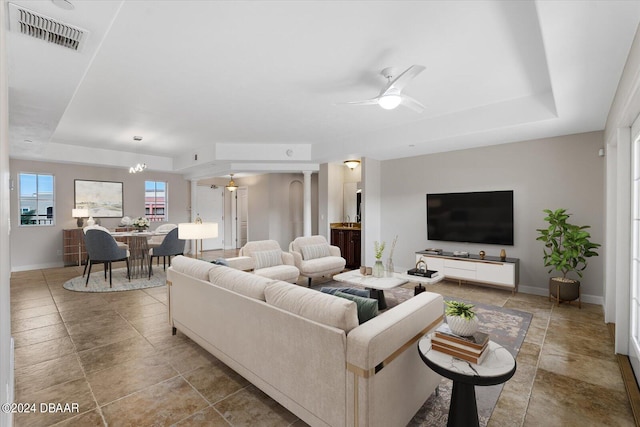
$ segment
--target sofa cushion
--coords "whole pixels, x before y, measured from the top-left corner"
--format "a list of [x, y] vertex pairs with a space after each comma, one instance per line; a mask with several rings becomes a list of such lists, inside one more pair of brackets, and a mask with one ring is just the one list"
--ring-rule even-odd
[[180, 255], [173, 258], [171, 266], [174, 270], [193, 277], [200, 280], [209, 280], [209, 271], [220, 268], [220, 266], [204, 261], [191, 258]]
[[282, 251], [279, 249], [274, 249], [272, 250], [255, 251], [251, 254], [255, 260], [255, 270], [280, 265], [282, 264]]
[[227, 267], [220, 267], [210, 271], [208, 281], [216, 285], [243, 295], [249, 297], [263, 301], [265, 301], [265, 287], [274, 280]]
[[358, 326], [357, 306], [354, 302], [341, 298], [336, 298], [330, 295], [284, 282], [274, 282], [266, 286], [265, 292], [266, 302], [281, 309], [288, 311], [308, 319], [333, 327], [341, 329], [347, 333]]
[[307, 260], [321, 258], [331, 256], [328, 244], [311, 244], [307, 245], [301, 246], [301, 250], [302, 254], [304, 260]]
[[297, 282], [299, 275], [299, 271], [296, 267], [292, 265], [283, 264], [279, 265], [254, 271], [254, 274], [276, 280], [288, 282]]
[[355, 302], [357, 306], [357, 313], [359, 324], [361, 324], [377, 316], [378, 312], [378, 301], [375, 299], [362, 297], [357, 295], [337, 291], [334, 295], [337, 297], [344, 298]]

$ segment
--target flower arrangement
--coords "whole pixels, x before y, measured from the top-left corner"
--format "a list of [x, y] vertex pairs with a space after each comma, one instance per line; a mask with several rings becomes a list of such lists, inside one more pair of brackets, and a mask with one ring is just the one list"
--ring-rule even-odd
[[139, 217], [134, 220], [133, 219], [132, 225], [139, 230], [146, 230], [150, 225], [150, 221], [145, 217]]
[[385, 248], [385, 242], [380, 243], [377, 241], [374, 242], [374, 246], [375, 258], [379, 261], [382, 257], [383, 252]]

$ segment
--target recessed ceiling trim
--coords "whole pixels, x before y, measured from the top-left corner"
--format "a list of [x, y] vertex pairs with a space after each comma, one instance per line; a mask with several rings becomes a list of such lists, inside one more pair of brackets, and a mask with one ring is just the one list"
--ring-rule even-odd
[[89, 31], [67, 24], [63, 23], [55, 19], [29, 10], [18, 6], [9, 2], [9, 22], [10, 30], [73, 50], [74, 51], [81, 51], [83, 45], [89, 35]]

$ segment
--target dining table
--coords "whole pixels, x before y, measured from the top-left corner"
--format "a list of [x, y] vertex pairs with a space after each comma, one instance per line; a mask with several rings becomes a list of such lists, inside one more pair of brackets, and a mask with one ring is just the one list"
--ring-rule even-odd
[[149, 252], [148, 239], [153, 236], [166, 235], [168, 232], [142, 231], [118, 231], [109, 233], [118, 241], [126, 243], [129, 248], [130, 273], [132, 278], [140, 278], [148, 275], [149, 261]]

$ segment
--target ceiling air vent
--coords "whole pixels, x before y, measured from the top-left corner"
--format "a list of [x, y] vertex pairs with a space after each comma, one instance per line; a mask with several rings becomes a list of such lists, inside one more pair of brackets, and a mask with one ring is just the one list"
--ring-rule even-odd
[[9, 3], [10, 25], [10, 29], [32, 37], [40, 39], [50, 43], [56, 44], [75, 51], [80, 51], [84, 41], [89, 36], [87, 31], [58, 21], [54, 19], [34, 12], [11, 3]]

